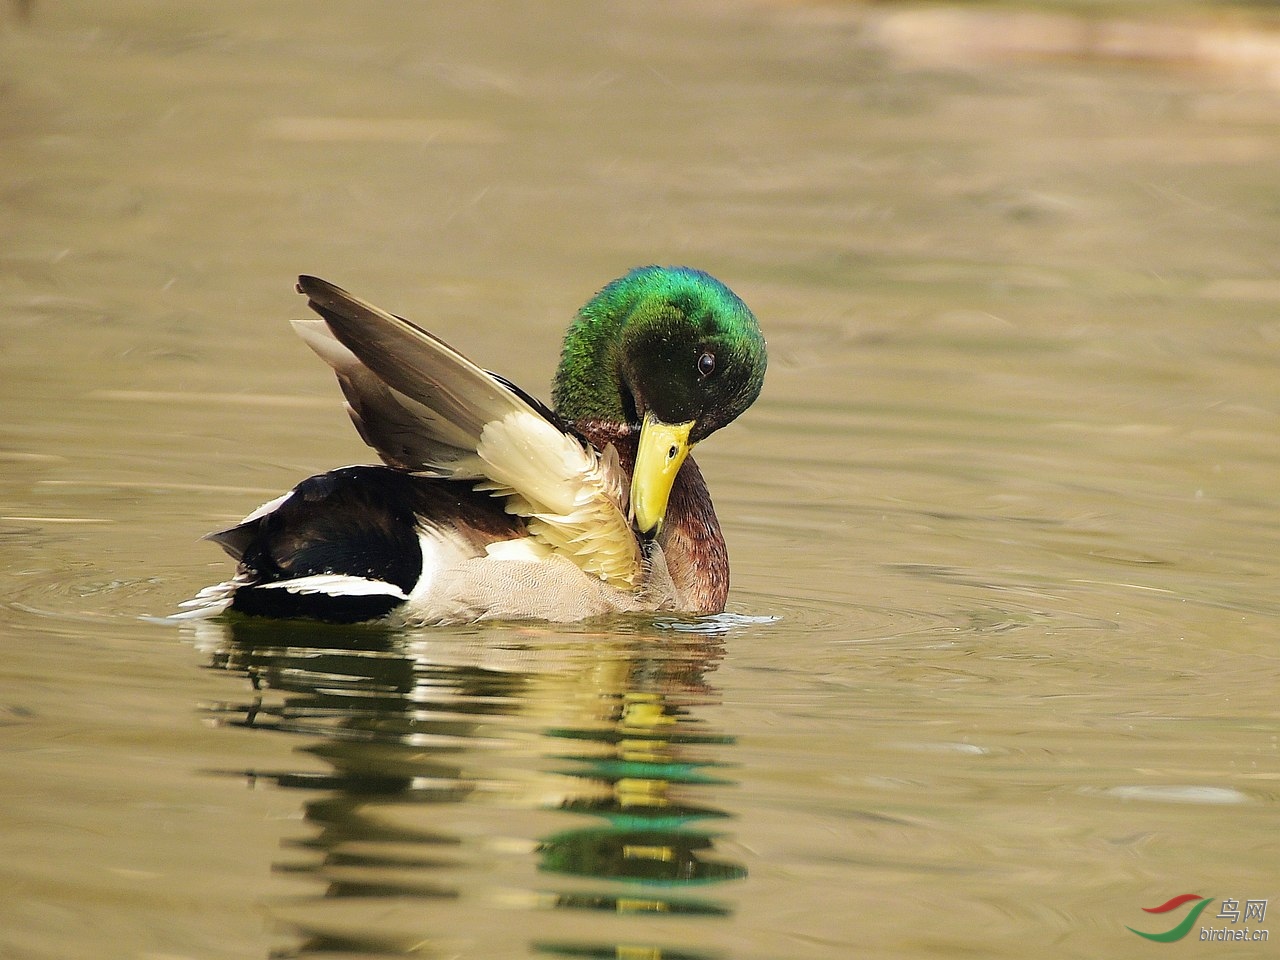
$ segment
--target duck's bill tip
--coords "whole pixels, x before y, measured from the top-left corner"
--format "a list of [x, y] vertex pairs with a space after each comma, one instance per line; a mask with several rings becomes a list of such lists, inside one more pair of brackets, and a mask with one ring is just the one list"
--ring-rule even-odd
[[645, 416], [641, 429], [636, 460], [632, 475], [630, 500], [635, 526], [642, 534], [656, 534], [660, 531], [674, 482], [691, 448], [689, 437], [694, 425], [693, 421], [681, 424], [667, 424], [649, 413]]

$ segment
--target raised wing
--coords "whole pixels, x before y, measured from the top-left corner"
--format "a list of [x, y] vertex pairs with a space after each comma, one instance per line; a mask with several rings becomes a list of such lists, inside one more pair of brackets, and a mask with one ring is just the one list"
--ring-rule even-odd
[[618, 586], [637, 586], [641, 578], [641, 549], [625, 513], [626, 481], [614, 455], [604, 456], [554, 425], [521, 395], [428, 332], [370, 304], [319, 278], [302, 276], [297, 287], [323, 320], [293, 321], [300, 335], [336, 372], [354, 422], [363, 439], [392, 467], [424, 475], [477, 480], [477, 486], [505, 498], [507, 512], [526, 517], [531, 534], [584, 569]]

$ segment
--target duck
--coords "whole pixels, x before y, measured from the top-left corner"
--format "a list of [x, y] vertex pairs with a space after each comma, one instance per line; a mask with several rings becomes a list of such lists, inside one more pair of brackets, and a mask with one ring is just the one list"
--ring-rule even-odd
[[727, 548], [705, 480], [689, 450], [751, 407], [762, 389], [767, 362], [766, 343], [754, 314], [724, 283], [693, 267], [638, 267], [604, 286], [577, 313], [567, 328], [549, 406], [498, 374], [482, 368], [430, 332], [314, 276], [300, 276], [296, 288], [318, 317], [292, 322], [301, 339], [335, 372], [353, 425], [383, 463], [342, 467], [309, 477], [230, 527], [207, 535], [237, 562], [235, 574], [181, 604], [180, 618], [209, 618], [224, 614], [346, 623], [389, 620], [411, 625], [458, 624], [489, 620], [576, 621], [613, 614], [660, 612], [699, 615], [723, 612], [730, 587]]

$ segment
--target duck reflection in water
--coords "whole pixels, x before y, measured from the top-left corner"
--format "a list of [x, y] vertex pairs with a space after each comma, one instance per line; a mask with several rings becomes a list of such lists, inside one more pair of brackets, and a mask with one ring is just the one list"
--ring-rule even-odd
[[304, 807], [314, 835], [290, 844], [291, 854], [277, 869], [323, 879], [325, 894], [268, 907], [301, 941], [281, 956], [303, 956], [340, 949], [392, 954], [413, 950], [452, 950], [463, 956], [616, 956], [618, 950], [645, 949], [645, 957], [717, 957], [707, 918], [731, 916], [733, 908], [719, 884], [744, 877], [747, 870], [720, 850], [732, 782], [724, 777], [734, 740], [698, 714], [715, 711], [716, 693], [706, 680], [720, 658], [721, 639], [712, 632], [673, 631], [655, 623], [623, 622], [620, 630], [478, 627], [420, 633], [245, 619], [197, 627], [216, 668], [244, 674], [255, 689], [252, 699], [213, 707], [221, 722], [308, 738], [298, 750], [323, 761], [326, 769], [251, 771], [252, 779], [315, 792]]

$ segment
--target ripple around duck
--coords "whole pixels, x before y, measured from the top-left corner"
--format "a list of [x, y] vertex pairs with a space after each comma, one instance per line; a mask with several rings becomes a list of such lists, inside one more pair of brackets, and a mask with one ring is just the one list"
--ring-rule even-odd
[[156, 597], [172, 586], [161, 577], [105, 577], [101, 570], [84, 563], [68, 562], [55, 569], [30, 569], [13, 571], [7, 594], [0, 606], [19, 618], [33, 618], [47, 623], [94, 624], [134, 619], [149, 608], [162, 607], [167, 601], [157, 601]]
[[790, 585], [774, 583], [774, 587], [787, 592], [777, 592], [748, 589], [736, 590], [730, 599], [733, 607], [750, 609], [754, 631], [768, 631], [772, 624], [792, 638], [798, 635], [820, 638], [828, 642], [873, 642], [879, 640], [893, 640], [954, 628], [954, 620], [943, 612], [867, 603], [840, 597], [836, 590], [816, 590], [811, 583]]

